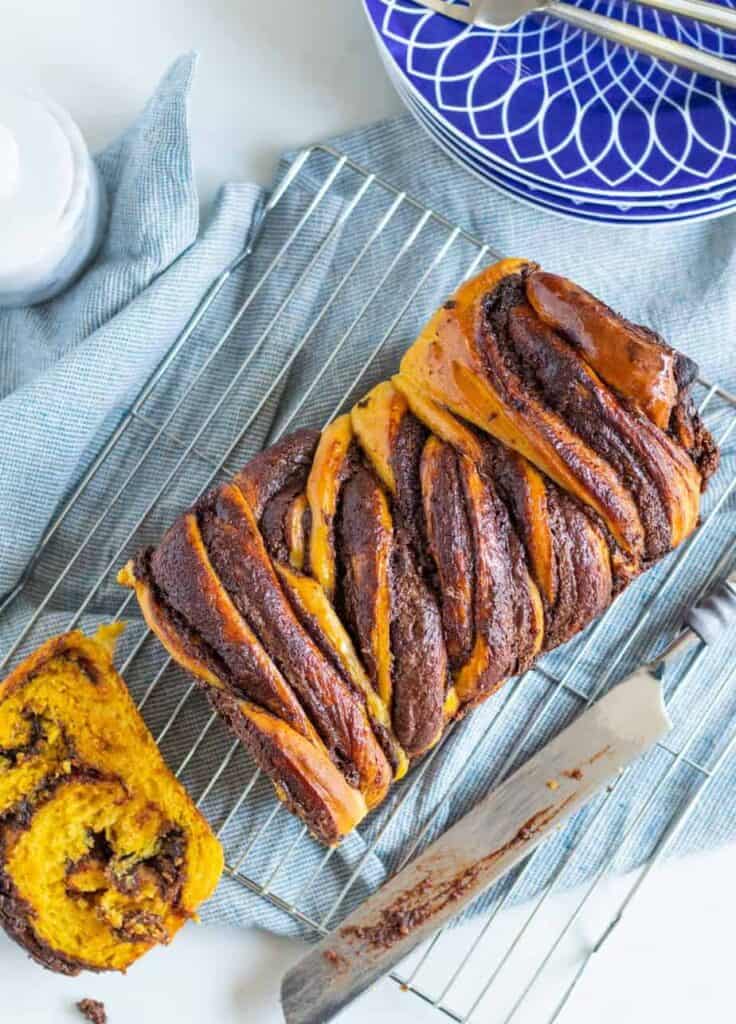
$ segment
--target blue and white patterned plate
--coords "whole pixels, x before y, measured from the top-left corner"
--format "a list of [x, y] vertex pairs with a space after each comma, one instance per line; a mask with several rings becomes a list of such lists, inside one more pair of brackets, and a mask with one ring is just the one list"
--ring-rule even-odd
[[[653, 204], [726, 190], [736, 185], [736, 92], [714, 81], [652, 59], [583, 32], [545, 15], [531, 14], [509, 28], [495, 32], [472, 28], [431, 12], [409, 0], [363, 0], [382, 49], [414, 99], [439, 126], [498, 172], [574, 195]], [[585, 6], [727, 57], [736, 57], [736, 35], [616, 0], [580, 0]], [[720, 0], [735, 7], [736, 0]]]
[[567, 191], [564, 187], [527, 180], [515, 172], [509, 173], [478, 153], [463, 140], [457, 138], [442, 125], [438, 123], [404, 86], [398, 76], [387, 66], [389, 76], [408, 109], [431, 135], [441, 142], [446, 151], [451, 151], [453, 155], [467, 156], [480, 173], [493, 175], [529, 189], [533, 193], [541, 193], [577, 204], [583, 204], [591, 201], [602, 207], [614, 207], [622, 212], [627, 212], [632, 209], [645, 213], [649, 212], [669, 214], [686, 207], [690, 209], [702, 204], [703, 208], [722, 203], [727, 196], [736, 189], [736, 179], [727, 185], [708, 191], [691, 192], [673, 196], [667, 195], [658, 198], [654, 196], [634, 198], [617, 196], [601, 196]]
[[405, 102], [418, 121], [444, 150], [468, 170], [483, 177], [488, 183], [528, 205], [538, 206], [563, 216], [612, 224], [638, 224], [671, 223], [695, 219], [701, 220], [721, 216], [736, 206], [736, 185], [719, 193], [717, 198], [705, 200], [681, 199], [658, 206], [633, 206], [613, 200], [590, 201], [579, 197], [561, 196], [535, 184], [530, 186], [512, 177], [491, 169], [481, 163], [475, 154], [464, 152], [446, 139], [436, 125], [426, 119], [424, 112], [416, 107], [410, 97], [403, 95]]
[[676, 223], [695, 219], [702, 220], [718, 217], [734, 209], [736, 205], [736, 186], [720, 195], [719, 201], [702, 204], [689, 202], [677, 204], [671, 208], [646, 208], [644, 212], [636, 208], [625, 206], [605, 206], [578, 198], [572, 199], [556, 196], [537, 186], [528, 186], [498, 172], [491, 172], [480, 164], [474, 156], [462, 154], [452, 148], [432, 131], [438, 144], [468, 170], [484, 178], [486, 182], [501, 191], [511, 195], [524, 204], [539, 207], [562, 216], [616, 225]]
[[627, 200], [602, 198], [586, 199], [578, 195], [571, 196], [537, 184], [532, 185], [499, 171], [480, 160], [477, 155], [466, 147], [462, 147], [417, 104], [395, 77], [391, 76], [398, 91], [408, 108], [420, 124], [446, 152], [471, 171], [482, 176], [493, 185], [523, 201], [568, 216], [614, 223], [659, 223], [716, 217], [731, 209], [736, 202], [736, 183], [714, 194], [669, 198], [659, 204], [631, 203]]

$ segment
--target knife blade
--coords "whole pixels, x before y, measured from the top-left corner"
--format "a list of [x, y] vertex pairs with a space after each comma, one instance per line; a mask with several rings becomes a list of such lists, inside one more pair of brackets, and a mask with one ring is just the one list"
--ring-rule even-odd
[[632, 674], [570, 725], [362, 905], [285, 975], [280, 993], [286, 1024], [325, 1024], [453, 916], [514, 867], [625, 768], [667, 733], [672, 726], [663, 701], [661, 685], [649, 666]]

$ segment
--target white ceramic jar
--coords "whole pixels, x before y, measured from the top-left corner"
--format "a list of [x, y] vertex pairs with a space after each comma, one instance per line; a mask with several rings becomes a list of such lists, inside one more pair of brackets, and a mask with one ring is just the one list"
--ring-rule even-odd
[[68, 113], [48, 98], [29, 92], [20, 93], [0, 86], [0, 307], [29, 305], [49, 299], [66, 288], [93, 257], [103, 232], [106, 212], [104, 193], [95, 167], [79, 129]]

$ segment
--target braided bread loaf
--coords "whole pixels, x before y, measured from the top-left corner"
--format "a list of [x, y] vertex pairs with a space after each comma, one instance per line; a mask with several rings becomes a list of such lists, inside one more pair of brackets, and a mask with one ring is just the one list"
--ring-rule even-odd
[[700, 492], [717, 465], [717, 453], [688, 396], [697, 368], [650, 331], [629, 323], [580, 288], [521, 260], [504, 260], [468, 282], [439, 310], [407, 353], [394, 380], [380, 384], [323, 432], [296, 432], [255, 457], [232, 481], [217, 487], [177, 520], [156, 549], [143, 552], [121, 572], [121, 583], [135, 587], [144, 616], [174, 658], [205, 686], [210, 698], [274, 783], [279, 794], [321, 840], [334, 844], [384, 798], [393, 780], [438, 741], [449, 721], [488, 697], [509, 677], [527, 669], [538, 655], [568, 640], [604, 610], [626, 583], [685, 539], [698, 523]]

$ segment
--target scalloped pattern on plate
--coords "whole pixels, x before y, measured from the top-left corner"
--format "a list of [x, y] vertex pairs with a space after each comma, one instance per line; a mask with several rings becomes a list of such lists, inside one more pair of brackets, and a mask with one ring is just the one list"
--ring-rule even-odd
[[703, 220], [721, 216], [736, 206], [736, 185], [729, 191], [720, 192], [706, 202], [702, 199], [670, 202], [658, 207], [646, 207], [640, 204], [634, 206], [612, 200], [589, 201], [578, 196], [570, 197], [559, 196], [538, 185], [530, 185], [481, 163], [476, 154], [461, 149], [454, 140], [450, 143], [435, 123], [430, 123], [424, 114], [406, 94], [403, 99], [420, 124], [431, 134], [442, 149], [475, 175], [481, 177], [498, 190], [511, 195], [524, 204], [540, 207], [561, 216], [615, 225], [675, 223], [694, 219]]
[[[513, 171], [532, 183], [554, 185], [572, 193], [659, 202], [668, 197], [725, 188], [736, 183], [736, 92], [717, 82], [630, 51], [541, 14], [531, 14], [514, 25], [495, 32], [473, 28], [432, 13], [408, 0], [364, 0], [369, 16], [393, 65], [418, 99], [446, 129], [504, 172]], [[736, 36], [695, 22], [612, 0], [580, 0], [585, 7], [614, 16], [719, 55], [736, 58]], [[720, 0], [735, 7], [736, 0]]]

